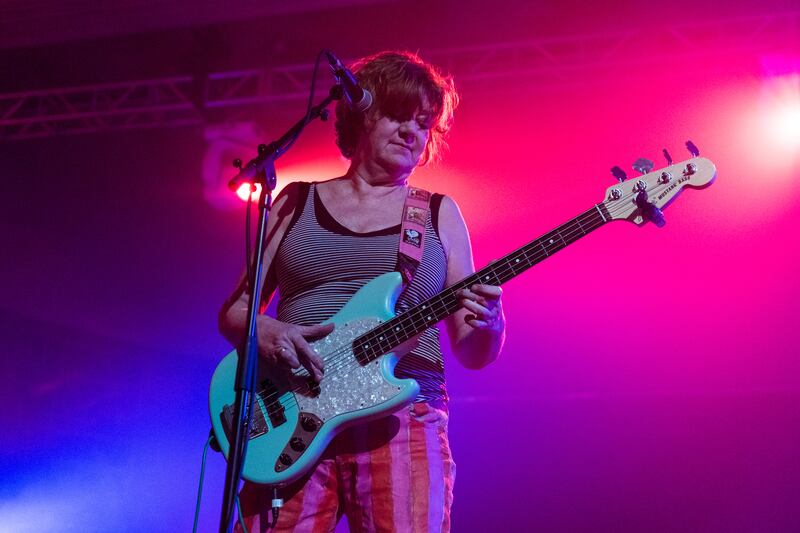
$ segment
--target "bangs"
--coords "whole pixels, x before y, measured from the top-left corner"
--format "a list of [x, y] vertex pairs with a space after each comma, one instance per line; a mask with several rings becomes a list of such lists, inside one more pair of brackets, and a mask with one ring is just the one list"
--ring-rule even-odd
[[429, 116], [432, 122], [437, 122], [442, 110], [442, 93], [434, 89], [430, 80], [414, 76], [415, 73], [403, 72], [405, 75], [395, 80], [385, 80], [386, 84], [374, 88], [376, 96], [376, 102], [375, 111], [380, 115], [403, 121], [410, 120], [418, 113], [423, 113]]

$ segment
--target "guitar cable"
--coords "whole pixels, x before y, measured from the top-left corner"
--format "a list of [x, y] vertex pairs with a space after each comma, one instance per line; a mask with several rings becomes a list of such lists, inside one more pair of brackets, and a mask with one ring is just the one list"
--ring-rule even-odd
[[[209, 448], [214, 446], [215, 437], [212, 432], [205, 444], [202, 456], [201, 467], [195, 513], [192, 532], [197, 533], [197, 529], [199, 517], [207, 456]], [[268, 528], [273, 529], [277, 522], [279, 509], [283, 504], [283, 500], [278, 497], [278, 490], [273, 488], [272, 513], [273, 518], [272, 522]], [[246, 527], [238, 494], [235, 500], [238, 512], [239, 522], [244, 533], [249, 533]]]
[[201, 500], [204, 478], [207, 455], [207, 453], [215, 437], [211, 434], [208, 438], [204, 447], [202, 456], [201, 469], [199, 481], [198, 492], [196, 506], [193, 529], [193, 533], [196, 533], [198, 524]]

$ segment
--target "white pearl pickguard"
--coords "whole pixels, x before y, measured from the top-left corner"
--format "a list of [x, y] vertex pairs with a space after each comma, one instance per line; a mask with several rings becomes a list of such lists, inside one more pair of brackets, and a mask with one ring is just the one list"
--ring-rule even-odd
[[319, 385], [320, 395], [314, 396], [295, 394], [300, 411], [313, 413], [326, 422], [335, 416], [356, 411], [384, 403], [398, 394], [402, 388], [387, 381], [381, 369], [382, 357], [364, 366], [358, 363], [351, 347], [353, 339], [379, 325], [381, 321], [375, 318], [364, 318], [349, 322], [338, 327], [331, 334], [312, 344], [312, 348], [325, 359], [326, 354], [331, 354], [330, 359], [325, 361], [326, 372]]

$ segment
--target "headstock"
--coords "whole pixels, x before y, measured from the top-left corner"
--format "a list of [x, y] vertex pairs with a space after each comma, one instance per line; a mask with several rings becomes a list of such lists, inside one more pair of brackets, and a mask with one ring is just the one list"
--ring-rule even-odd
[[612, 220], [627, 220], [640, 225], [651, 220], [659, 226], [664, 225], [660, 210], [670, 203], [685, 187], [703, 188], [711, 184], [716, 176], [716, 168], [711, 160], [701, 157], [694, 157], [685, 161], [648, 172], [637, 178], [624, 181], [607, 189], [604, 204]]

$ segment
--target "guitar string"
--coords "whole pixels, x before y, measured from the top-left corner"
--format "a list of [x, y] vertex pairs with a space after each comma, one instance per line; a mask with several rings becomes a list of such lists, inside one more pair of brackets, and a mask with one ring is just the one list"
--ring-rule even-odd
[[[345, 376], [351, 371], [362, 368], [355, 358], [351, 358], [352, 344], [352, 340], [351, 342], [323, 355], [323, 361], [327, 363], [333, 363], [333, 366], [326, 364], [329, 368], [322, 379], [346, 370]], [[311, 388], [307, 382], [302, 385], [296, 386], [289, 391], [279, 392], [272, 392], [266, 396], [261, 395], [269, 391], [265, 388], [257, 391], [258, 395], [268, 412], [273, 409], [278, 405], [282, 408], [290, 407], [294, 404], [298, 403], [294, 393], [311, 392]], [[568, 239], [576, 238], [569, 243], [580, 238], [579, 232], [585, 235], [587, 231], [592, 231], [610, 220], [606, 220], [601, 212], [602, 222], [595, 222], [584, 226], [580, 224], [579, 218], [584, 215], [593, 211], [591, 208], [585, 213], [566, 223], [565, 232], [557, 232], [561, 238], [563, 243]], [[537, 239], [521, 247], [517, 252], [522, 252], [526, 261], [531, 264], [524, 268], [529, 268], [550, 255], [544, 247], [543, 243], [539, 243], [542, 247], [542, 252], [537, 252], [531, 256], [524, 250], [528, 245], [533, 245], [540, 239]], [[402, 328], [405, 332], [409, 329], [415, 330], [420, 326], [427, 326], [422, 328], [422, 331], [433, 324], [424, 321], [419, 310], [405, 315], [396, 315], [403, 318], [405, 322], [411, 322], [411, 328], [406, 327]], [[609, 215], [614, 215], [625, 210], [626, 204], [625, 200], [632, 198], [635, 194], [629, 194], [620, 198], [618, 202], [610, 210], [606, 204], [606, 209]], [[305, 380], [311, 377], [309, 376], [306, 369], [303, 368], [292, 371], [293, 377], [298, 377]], [[503, 269], [495, 271], [495, 278], [500, 271], [504, 275], [514, 271], [514, 266], [510, 264], [501, 265]], [[453, 288], [455, 288], [462, 284], [464, 280], [462, 280], [432, 298], [435, 299], [440, 296], [445, 292], [451, 293]], [[432, 308], [437, 305], [445, 306], [439, 311], [448, 311], [448, 307], [444, 300], [431, 304]], [[659, 188], [669, 184], [664, 184], [658, 186], [650, 191], [653, 193], [657, 192]], [[286, 402], [281, 398], [285, 395], [287, 395]], [[357, 365], [351, 365], [354, 361]], [[598, 206], [606, 203], [596, 204]], [[559, 250], [568, 245], [566, 244]], [[412, 316], [416, 314], [421, 316]], [[361, 337], [367, 333], [358, 336]], [[376, 326], [373, 330], [380, 326]]]
[[[403, 333], [409, 330], [425, 330], [437, 321], [430, 320], [429, 317], [440, 314], [442, 311], [447, 315], [452, 314], [458, 307], [458, 298], [452, 295], [453, 289], [457, 289], [471, 284], [475, 282], [466, 283], [462, 280], [425, 302], [422, 302], [410, 310], [407, 315], [400, 315], [407, 324], [402, 329]], [[539, 252], [531, 255], [524, 249], [526, 246], [533, 245], [535, 241], [530, 243], [517, 250], [518, 255], [524, 256], [527, 265], [523, 265], [519, 265], [520, 258], [517, 258], [517, 263], [503, 262], [499, 261], [493, 274], [496, 280], [503, 277], [509, 273], [518, 274], [517, 269], [522, 266], [526, 269], [531, 267], [542, 258], [551, 255], [546, 249], [542, 243], [538, 243], [543, 246], [543, 252]], [[585, 234], [585, 228], [591, 231], [603, 224], [581, 224], [577, 219], [573, 222], [569, 223], [569, 232], [564, 232], [561, 236], [563, 241], [575, 237], [579, 232]], [[335, 364], [340, 361], [341, 350], [336, 350], [324, 356], [323, 361], [332, 362]], [[385, 334], [395, 337], [395, 339], [389, 339], [391, 344], [395, 346], [407, 340], [400, 341], [400, 336], [388, 332]], [[369, 352], [370, 359], [376, 358], [391, 350], [381, 351], [376, 352], [374, 349]], [[338, 366], [334, 366], [329, 369], [329, 372], [335, 372], [341, 368]], [[344, 347], [346, 352], [350, 352], [350, 344]], [[427, 307], [419, 308], [423, 303], [427, 303]], [[357, 338], [363, 337], [369, 334], [369, 332], [361, 335]], [[579, 226], [578, 231], [574, 231], [576, 224]], [[395, 330], [401, 329], [399, 325]], [[456, 309], [450, 309], [455, 305]], [[474, 276], [474, 275], [464, 279], [468, 279]], [[372, 329], [373, 332], [378, 326]], [[380, 340], [384, 340], [381, 336]]]
[[[323, 356], [323, 361], [333, 362], [334, 366], [330, 367], [328, 371], [325, 375], [330, 376], [343, 370], [352, 371], [362, 367], [358, 364], [351, 366], [353, 362], [357, 362], [353, 357], [351, 360], [351, 353], [352, 341]], [[292, 401], [297, 405], [297, 399], [292, 395], [288, 396], [288, 402], [284, 402], [280, 397], [288, 393], [312, 392], [308, 383], [304, 383], [303, 385], [296, 387], [290, 391], [282, 392], [274, 392], [265, 397], [261, 396], [262, 401], [268, 410], [273, 409], [278, 403], [283, 407], [289, 407]], [[579, 218], [584, 215], [594, 211], [591, 209], [585, 213], [568, 222], [566, 228], [567, 232], [558, 232], [566, 247], [566, 240], [571, 239], [580, 233], [585, 235], [586, 232], [580, 222]], [[431, 325], [424, 321], [421, 316], [412, 316], [415, 315], [420, 315], [419, 310], [415, 313], [411, 313], [403, 318], [407, 322], [411, 322], [412, 329], [416, 330], [419, 326], [423, 326], [422, 331]], [[543, 243], [538, 243], [543, 247], [543, 252], [538, 252], [533, 256], [535, 263], [527, 265], [526, 269], [531, 267], [537, 262], [550, 255], [544, 247]], [[502, 266], [502, 270], [498, 269], [495, 273], [496, 278], [498, 273], [505, 275], [515, 270], [513, 265], [509, 263]], [[617, 208], [606, 209], [610, 216], [624, 210], [624, 202], [616, 203]], [[310, 377], [304, 369], [299, 369], [293, 372], [293, 376], [305, 379]], [[533, 241], [521, 247], [518, 251], [523, 253], [526, 261], [531, 262], [531, 260], [524, 248], [535, 243], [537, 241]], [[586, 227], [590, 231], [594, 230], [609, 220], [604, 220], [600, 222], [588, 224]], [[443, 305], [443, 311], [448, 311], [448, 307], [444, 300], [432, 304], [431, 307], [439, 305]], [[462, 281], [450, 287], [451, 290], [464, 282]], [[626, 200], [634, 195], [632, 194], [619, 199]], [[259, 395], [267, 391], [263, 388], [259, 393]], [[658, 187], [652, 191], [657, 192]]]
[[[352, 371], [362, 367], [359, 365], [353, 365], [349, 370], [347, 367], [351, 366], [353, 362], [358, 362], [354, 359], [350, 359], [352, 342], [349, 344], [341, 347], [323, 356], [323, 360], [330, 362], [334, 362], [336, 365], [330, 368], [326, 375], [326, 377], [345, 370]], [[579, 233], [587, 234], [579, 219], [582, 216], [593, 211], [591, 208], [590, 210], [571, 221], [567, 223], [566, 233], [559, 232], [565, 247], [566, 245], [566, 239], [571, 239]], [[287, 397], [288, 402], [283, 402], [280, 397], [285, 393], [277, 393], [277, 392], [261, 398], [268, 410], [274, 408], [277, 403], [284, 407], [288, 407], [292, 400], [297, 403], [296, 397], [292, 396]], [[430, 325], [423, 320], [420, 325], [421, 316], [413, 316], [414, 314], [420, 315], [419, 311], [404, 317], [407, 323], [410, 317], [412, 329], [416, 329], [420, 326], [424, 326], [423, 330]], [[495, 274], [505, 275], [515, 270], [514, 265], [508, 263], [497, 266], [502, 266], [502, 270], [498, 269]], [[538, 262], [544, 255], [545, 257], [550, 255], [546, 250], [542, 243], [538, 243], [543, 247], [543, 252], [537, 252], [534, 256], [534, 260]], [[309, 392], [312, 390], [306, 382], [304, 385], [287, 392]], [[524, 248], [535, 243], [537, 241], [532, 241], [518, 250], [523, 253], [527, 262], [531, 261]], [[443, 306], [443, 311], [449, 311], [446, 301], [433, 302], [432, 307], [439, 306]], [[592, 231], [607, 221], [603, 219], [603, 222], [589, 224], [585, 227]], [[304, 368], [294, 373], [295, 376], [310, 377], [306, 372], [303, 376]], [[534, 265], [530, 263], [526, 269]], [[277, 401], [272, 399], [278, 395]], [[457, 287], [460, 283], [449, 288]], [[578, 225], [578, 231], [574, 231]], [[612, 214], [610, 210], [608, 214]], [[376, 354], [379, 356], [384, 354]]]
[[[427, 301], [434, 314], [444, 311], [450, 313], [448, 308], [452, 304], [457, 303], [457, 299], [450, 295], [444, 296], [444, 293], [452, 293], [453, 288], [458, 288], [471, 284], [466, 282], [462, 281], [451, 286], [446, 290]], [[590, 231], [595, 229], [607, 221], [604, 220], [601, 224], [581, 224], [580, 218], [590, 213], [594, 214], [596, 209], [591, 209], [569, 222], [565, 229], [570, 230], [567, 232], [558, 232], [566, 247], [566, 239], [571, 239], [580, 233], [586, 234], [585, 227]], [[423, 325], [422, 330], [430, 326], [431, 322], [421, 316], [430, 312], [422, 313], [418, 307], [427, 302], [422, 302], [405, 315], [397, 315], [409, 323], [409, 317], [413, 329]], [[543, 252], [537, 252], [531, 255], [524, 249], [528, 246], [533, 245], [537, 241], [532, 241], [517, 250], [518, 255], [523, 255], [526, 262], [531, 263], [531, 261], [537, 262], [544, 257], [551, 255], [544, 246], [542, 242], [538, 244], [543, 247]], [[518, 267], [519, 257], [516, 263], [502, 263], [498, 261], [497, 267], [503, 267], [494, 271], [495, 278], [506, 275], [511, 272], [517, 274], [516, 270]], [[342, 351], [349, 352], [351, 348], [352, 343], [323, 356], [323, 361], [337, 363]], [[390, 351], [377, 353], [373, 350], [371, 354], [373, 357], [382, 355]], [[329, 368], [328, 374], [339, 369], [338, 365]], [[307, 373], [303, 374], [304, 370], [299, 370], [299, 373], [304, 375], [304, 377], [309, 377]], [[524, 269], [530, 268], [534, 264], [529, 264]], [[370, 332], [358, 336], [363, 337]], [[577, 225], [578, 231], [574, 231]], [[372, 329], [373, 332], [378, 326]], [[408, 327], [402, 329], [406, 331]], [[509, 255], [516, 253], [512, 252]], [[396, 337], [395, 341], [399, 340]], [[300, 375], [296, 372], [295, 375]]]
[[[335, 365], [329, 367], [323, 378], [346, 371], [343, 376], [362, 367], [358, 364], [352, 365], [357, 362], [355, 358], [351, 358], [351, 342], [324, 355], [322, 360]], [[294, 393], [311, 392], [311, 388], [307, 382], [289, 391], [280, 393], [274, 392], [261, 399], [268, 412], [278, 406], [285, 408], [297, 403], [297, 398], [290, 394], [285, 401], [281, 397], [289, 392]], [[418, 310], [403, 317], [405, 322], [411, 322], [410, 327], [403, 328], [404, 332], [409, 329], [415, 330], [421, 325], [423, 330], [431, 325], [422, 318], [421, 314]], [[575, 231], [577, 225], [573, 222], [568, 225], [569, 232], [563, 234], [568, 240], [579, 233], [587, 233], [582, 227]], [[436, 314], [440, 311], [448, 311], [448, 305], [444, 300], [430, 304]], [[514, 267], [510, 263], [495, 271], [503, 275], [514, 271]], [[292, 373], [297, 377], [310, 378], [304, 368]], [[537, 252], [533, 257], [535, 261], [549, 255], [543, 247], [543, 252]], [[585, 226], [590, 232], [606, 222], [600, 222]], [[528, 263], [532, 262], [528, 255], [521, 249]], [[464, 282], [462, 281], [449, 288], [448, 292]], [[522, 247], [534, 244], [535, 240]], [[435, 310], [439, 306], [443, 307], [439, 310]], [[534, 265], [530, 263], [526, 268]], [[263, 389], [260, 393], [266, 392]]]

